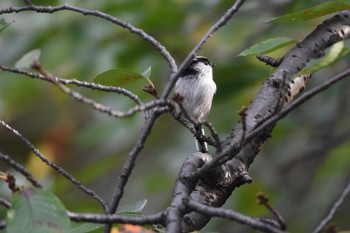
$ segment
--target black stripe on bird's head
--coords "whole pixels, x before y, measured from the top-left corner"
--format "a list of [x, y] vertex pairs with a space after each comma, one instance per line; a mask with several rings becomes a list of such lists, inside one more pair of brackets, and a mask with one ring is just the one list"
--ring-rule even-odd
[[204, 65], [205, 66], [214, 67], [214, 63], [213, 63], [207, 58], [203, 56], [196, 56], [184, 70], [181, 74], [182, 77], [190, 75], [196, 75], [200, 72], [199, 68], [203, 63]]

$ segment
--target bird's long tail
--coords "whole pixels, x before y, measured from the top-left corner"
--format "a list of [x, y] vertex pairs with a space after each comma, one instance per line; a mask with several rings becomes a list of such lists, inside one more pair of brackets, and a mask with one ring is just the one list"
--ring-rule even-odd
[[[196, 137], [195, 139], [196, 147], [197, 151], [204, 153], [208, 152], [208, 144], [205, 142], [201, 140], [198, 140]], [[195, 128], [197, 132], [204, 136], [205, 135], [203, 127], [200, 125], [198, 126], [195, 127]]]

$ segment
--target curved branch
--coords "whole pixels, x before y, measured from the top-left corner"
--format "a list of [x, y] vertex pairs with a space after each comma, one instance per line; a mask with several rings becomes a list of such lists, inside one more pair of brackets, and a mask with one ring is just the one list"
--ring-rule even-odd
[[42, 187], [42, 186], [32, 175], [27, 169], [20, 164], [15, 161], [14, 160], [10, 158], [10, 156], [3, 154], [0, 150], [0, 160], [2, 160], [9, 164], [9, 165], [24, 176], [27, 180], [31, 182], [33, 186], [38, 187]]
[[11, 7], [4, 9], [0, 9], [0, 15], [3, 14], [20, 13], [18, 12], [33, 11], [39, 13], [53, 13], [61, 11], [71, 11], [79, 13], [83, 15], [88, 15], [97, 17], [108, 21], [114, 24], [122, 27], [128, 30], [132, 33], [139, 35], [143, 39], [151, 44], [155, 48], [156, 48], [165, 59], [169, 65], [172, 73], [175, 73], [177, 69], [177, 66], [174, 59], [163, 45], [153, 37], [142, 30], [136, 27], [131, 24], [110, 15], [97, 10], [93, 10], [85, 9], [73, 6], [66, 4], [59, 6], [38, 6], [31, 4], [21, 7]]
[[2, 125], [8, 130], [16, 136], [29, 147], [31, 151], [47, 165], [55, 170], [64, 177], [71, 182], [82, 191], [91, 197], [98, 201], [105, 211], [106, 210], [108, 209], [107, 205], [103, 199], [92, 190], [88, 188], [82, 184], [66, 171], [62, 168], [53, 162], [52, 162], [43, 155], [31, 142], [16, 130], [9, 125], [4, 121], [0, 118], [0, 124]]
[[[54, 80], [65, 85], [69, 84], [73, 84], [77, 86], [89, 88], [93, 90], [96, 90], [108, 92], [115, 92], [119, 94], [121, 94], [129, 98], [139, 105], [143, 104], [141, 100], [139, 99], [137, 95], [134, 94], [126, 89], [119, 87], [106, 86], [89, 82], [76, 80], [77, 79], [65, 79], [58, 77], [54, 77]], [[38, 73], [34, 73], [27, 70], [10, 67], [2, 65], [0, 65], [0, 69], [6, 72], [18, 74], [20, 74], [31, 78], [38, 79], [52, 83], [53, 83], [53, 80], [49, 79], [43, 75]]]
[[187, 205], [194, 210], [205, 215], [213, 217], [213, 216], [225, 218], [229, 219], [242, 224], [245, 225], [249, 226], [262, 232], [275, 233], [282, 233], [286, 231], [284, 231], [275, 227], [274, 225], [268, 224], [268, 222], [263, 221], [260, 219], [256, 219], [239, 213], [232, 210], [214, 207], [210, 207], [194, 201], [192, 200], [187, 200]]
[[124, 118], [129, 117], [139, 112], [145, 112], [157, 107], [168, 107], [169, 110], [173, 108], [173, 107], [172, 103], [166, 100], [154, 100], [148, 103], [142, 105], [138, 105], [133, 107], [126, 111], [115, 111], [111, 108], [109, 106], [103, 105], [93, 100], [88, 98], [77, 92], [70, 89], [64, 85], [60, 83], [56, 82], [56, 85], [63, 91], [70, 96], [82, 103], [86, 104], [99, 111], [107, 114], [110, 116], [118, 118]]
[[[128, 94], [126, 95], [136, 101], [139, 105], [133, 107], [126, 111], [116, 111], [109, 107], [101, 104], [91, 99], [86, 97], [79, 93], [65, 86], [65, 84], [76, 83], [82, 86], [92, 87], [96, 89], [99, 89], [104, 86], [92, 84], [87, 82], [80, 82], [76, 80], [71, 81], [59, 78], [56, 77], [41, 68], [39, 63], [37, 64], [41, 75], [37, 74], [23, 70], [19, 69], [0, 66], [0, 69], [10, 72], [16, 73], [28, 76], [34, 78], [38, 78], [42, 80], [48, 81], [54, 84], [60, 88], [64, 92], [75, 99], [82, 103], [86, 104], [99, 111], [107, 114], [113, 117], [120, 118], [124, 118], [129, 117], [135, 114], [135, 113], [147, 111], [153, 108], [166, 106], [170, 109], [173, 107], [172, 103], [166, 100], [154, 100], [148, 103], [144, 104], [139, 100], [137, 96], [126, 90], [121, 88], [115, 89], [114, 90], [122, 91], [123, 94]], [[109, 87], [104, 87], [107, 89], [112, 89]]]
[[57, 86], [63, 91], [70, 96], [82, 103], [86, 104], [99, 111], [107, 114], [110, 116], [118, 118], [124, 118], [129, 117], [139, 112], [145, 112], [157, 107], [168, 107], [168, 109], [172, 109], [173, 107], [172, 103], [166, 100], [154, 100], [148, 103], [142, 105], [138, 105], [129, 109], [130, 110], [124, 111], [116, 111], [112, 110], [109, 106], [103, 105], [93, 100], [88, 98], [77, 92], [70, 89], [62, 84], [61, 84], [57, 82]]

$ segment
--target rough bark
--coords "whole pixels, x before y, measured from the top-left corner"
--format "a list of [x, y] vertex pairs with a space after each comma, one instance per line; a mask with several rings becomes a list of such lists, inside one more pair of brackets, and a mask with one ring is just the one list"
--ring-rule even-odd
[[[293, 48], [284, 56], [282, 61], [271, 76], [265, 81], [254, 99], [246, 111], [245, 124], [247, 129], [243, 130], [242, 123], [239, 122], [228, 137], [222, 143], [223, 151], [219, 154], [214, 156], [231, 156], [232, 158], [219, 167], [207, 173], [205, 177], [200, 179], [191, 195], [192, 200], [212, 206], [217, 207], [223, 205], [230, 196], [236, 187], [251, 181], [248, 174], [248, 168], [253, 162], [260, 150], [262, 146], [268, 139], [274, 125], [272, 125], [261, 130], [251, 138], [247, 137], [243, 146], [240, 150], [234, 145], [240, 145], [242, 139], [242, 135], [247, 135], [251, 132], [264, 121], [280, 111], [286, 105], [282, 104], [287, 95], [287, 88], [292, 79], [311, 59], [316, 58], [327, 48], [338, 41], [346, 39], [350, 34], [350, 11], [343, 11], [333, 16], [326, 20], [304, 39]], [[182, 232], [188, 232], [203, 228], [211, 218], [196, 212], [191, 212], [185, 215], [182, 224]], [[199, 156], [197, 153], [191, 156]]]

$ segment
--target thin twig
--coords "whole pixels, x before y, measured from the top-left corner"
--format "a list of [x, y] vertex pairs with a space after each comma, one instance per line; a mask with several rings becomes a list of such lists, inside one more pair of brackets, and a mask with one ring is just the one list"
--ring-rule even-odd
[[257, 56], [256, 54], [256, 58], [260, 61], [263, 62], [267, 65], [269, 65], [273, 67], [278, 67], [281, 63], [283, 59], [284, 58], [273, 58], [262, 54], [258, 54]]
[[[219, 153], [222, 151], [222, 147], [221, 142], [219, 135], [212, 124], [209, 122], [207, 121], [203, 123], [205, 124], [203, 125], [207, 126], [207, 127], [210, 131], [212, 136], [215, 141], [214, 147], [215, 146], [216, 148], [216, 152]], [[205, 139], [204, 141], [206, 141]]]
[[[160, 108], [151, 113], [150, 117], [147, 118], [145, 124], [144, 124], [137, 141], [134, 146], [131, 150], [128, 156], [127, 160], [121, 170], [120, 174], [114, 187], [115, 187], [110, 205], [108, 209], [108, 214], [114, 214], [124, 193], [124, 189], [127, 183], [135, 164], [136, 160], [146, 141], [151, 132], [157, 118], [162, 114], [170, 110], [167, 108]], [[111, 225], [107, 225], [104, 232], [110, 232]]]
[[274, 215], [277, 220], [279, 225], [282, 230], [286, 230], [286, 223], [284, 219], [280, 213], [274, 208], [269, 204], [269, 197], [264, 194], [261, 192], [260, 191], [257, 195], [258, 200], [258, 204], [263, 205]]
[[[181, 113], [179, 113], [179, 114], [173, 111], [172, 114], [174, 119], [184, 126], [186, 128], [193, 134], [195, 135], [196, 134], [196, 130], [193, 125], [192, 123], [191, 123], [183, 117]], [[211, 138], [204, 135], [199, 135], [198, 139], [203, 141], [207, 143], [212, 146], [217, 147], [217, 145], [218, 143]], [[221, 145], [221, 142], [220, 143]]]
[[82, 213], [68, 212], [68, 215], [71, 220], [78, 222], [84, 222], [105, 223], [111, 224], [114, 223], [126, 223], [138, 225], [159, 224], [163, 223], [164, 216], [164, 212], [159, 212], [154, 214], [142, 216], [125, 216], [117, 214], [90, 214]]
[[15, 161], [9, 156], [4, 154], [0, 151], [0, 160], [4, 161], [5, 162], [9, 165], [14, 169], [23, 175], [27, 180], [31, 182], [33, 186], [38, 187], [42, 187], [42, 186], [32, 175], [27, 169], [20, 164]]
[[328, 223], [331, 221], [335, 213], [342, 203], [347, 196], [349, 195], [350, 191], [350, 181], [347, 186], [343, 191], [339, 198], [338, 199], [333, 205], [326, 217], [324, 218], [313, 232], [314, 233], [318, 233], [322, 231], [322, 230], [326, 225]]
[[87, 15], [94, 16], [99, 18], [104, 19], [114, 24], [122, 27], [128, 30], [132, 33], [139, 35], [142, 39], [150, 43], [154, 48], [160, 52], [160, 53], [165, 59], [169, 65], [171, 72], [174, 73], [176, 72], [177, 68], [175, 61], [167, 50], [160, 42], [150, 35], [145, 32], [141, 29], [136, 27], [131, 24], [110, 15], [97, 10], [93, 10], [85, 9], [66, 4], [59, 6], [36, 6], [31, 4], [21, 7], [11, 7], [0, 10], [0, 14], [6, 14], [17, 13], [27, 11], [33, 11], [39, 13], [54, 13], [60, 11], [71, 11], [79, 13], [83, 15]]
[[16, 179], [14, 175], [8, 172], [4, 173], [5, 172], [0, 172], [0, 180], [4, 180], [8, 185], [8, 188], [12, 191], [10, 192], [14, 193], [20, 190], [20, 188], [16, 183]]
[[43, 155], [31, 142], [16, 130], [9, 125], [4, 121], [0, 118], [0, 124], [2, 125], [13, 134], [16, 136], [29, 147], [32, 152], [46, 164], [50, 167], [57, 171], [60, 174], [70, 181], [75, 185], [82, 191], [91, 197], [98, 201], [105, 211], [106, 210], [108, 209], [107, 205], [103, 199], [92, 190], [83, 185], [70, 174], [62, 168], [53, 162], [52, 162]]
[[[180, 110], [180, 113], [176, 113], [175, 111], [171, 112], [175, 120], [179, 121], [182, 125], [189, 129], [192, 134], [194, 134], [196, 139], [200, 141], [205, 142], [217, 148], [217, 150], [221, 151], [221, 142], [218, 135], [216, 131], [210, 122], [198, 122], [190, 116], [188, 114], [184, 108], [182, 104], [183, 97], [177, 94], [175, 94], [173, 98]], [[206, 137], [203, 133], [199, 133], [195, 126], [199, 125], [201, 124], [205, 125], [208, 127], [212, 134], [215, 141], [213, 141], [210, 137]]]
[[280, 233], [285, 232], [279, 229], [274, 226], [262, 221], [259, 219], [255, 219], [251, 217], [243, 215], [243, 214], [236, 212], [232, 210], [224, 209], [222, 208], [212, 207], [196, 202], [189, 199], [187, 202], [188, 207], [203, 214], [211, 216], [215, 216], [230, 219], [239, 223], [246, 225], [263, 232], [278, 233]]
[[[124, 95], [125, 96], [129, 98], [139, 105], [143, 104], [139, 97], [126, 89], [119, 87], [106, 86], [94, 83], [72, 79], [65, 79], [58, 77], [53, 78], [58, 82], [59, 82], [65, 85], [69, 84], [73, 84], [77, 86], [89, 88], [93, 90], [95, 90], [107, 92], [113, 92]], [[2, 65], [0, 65], [0, 69], [6, 72], [14, 73], [23, 75], [31, 78], [38, 79], [46, 81], [53, 83], [54, 82], [43, 75], [38, 73], [34, 73], [27, 70], [10, 67]]]
[[172, 106], [170, 102], [166, 100], [154, 100], [146, 104], [136, 106], [126, 111], [116, 111], [112, 110], [109, 106], [103, 105], [91, 99], [86, 97], [79, 93], [67, 87], [63, 84], [56, 80], [55, 76], [43, 69], [43, 68], [38, 60], [35, 60], [33, 66], [33, 68], [39, 72], [45, 77], [50, 80], [64, 92], [75, 99], [82, 103], [86, 104], [101, 112], [105, 113], [113, 117], [120, 118], [125, 118], [133, 115], [138, 112], [145, 111], [149, 110], [155, 107]]
[[188, 66], [191, 61], [195, 56], [195, 55], [212, 35], [229, 21], [238, 10], [245, 1], [246, 0], [237, 0], [224, 14], [207, 32], [192, 50], [187, 56], [182, 63], [177, 71], [177, 72], [172, 74], [162, 93], [160, 98], [163, 99], [167, 98], [176, 82], [178, 79], [182, 71]]
[[182, 104], [183, 98], [183, 96], [182, 96], [177, 93], [176, 93], [172, 99], [175, 101], [180, 110], [181, 116], [183, 115], [185, 118], [186, 119], [195, 126], [200, 124], [201, 123], [197, 121], [197, 120], [193, 118], [188, 114], [186, 110]]

